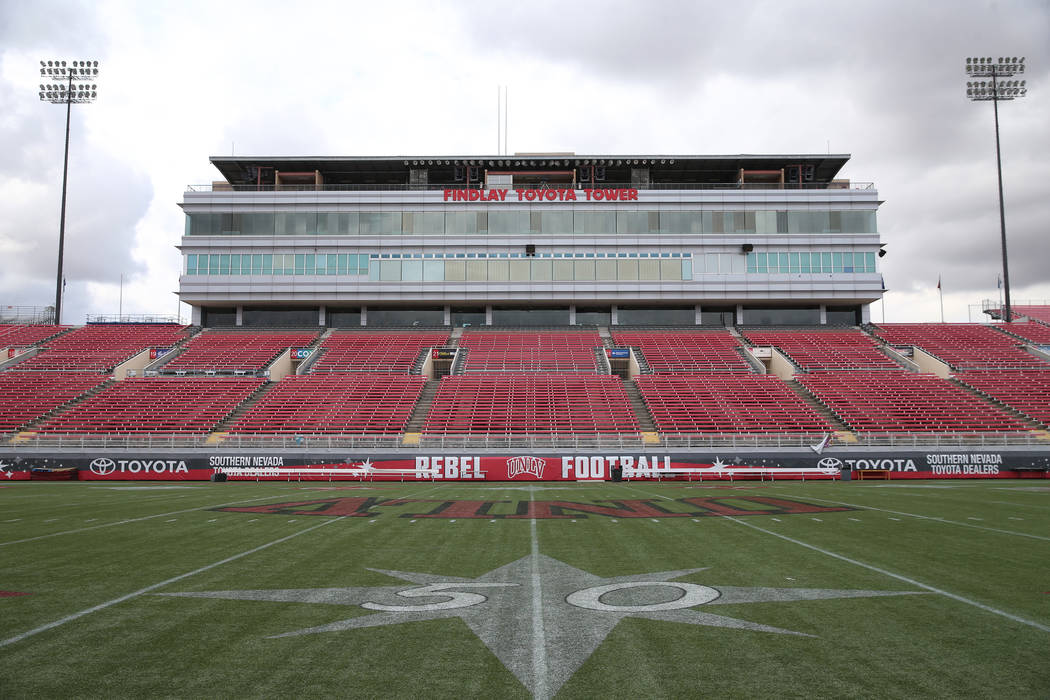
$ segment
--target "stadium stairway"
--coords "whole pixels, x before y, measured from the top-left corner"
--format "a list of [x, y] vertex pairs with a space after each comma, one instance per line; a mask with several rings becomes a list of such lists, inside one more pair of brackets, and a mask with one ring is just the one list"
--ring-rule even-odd
[[22, 432], [33, 432], [39, 426], [54, 416], [59, 414], [88, 399], [115, 383], [116, 380], [110, 378], [95, 387], [64, 403], [56, 407], [35, 419], [23, 425], [19, 430]]
[[640, 390], [634, 380], [626, 380], [622, 382], [630, 405], [638, 422], [641, 432], [657, 433], [658, 429], [650, 411], [643, 398]]
[[601, 326], [597, 329], [599, 336], [602, 340], [604, 347], [615, 347], [615, 342], [608, 327], [606, 326]]
[[1039, 430], [1049, 427], [1017, 410], [1008, 404], [976, 390], [972, 387], [954, 377], [950, 377], [948, 381], [970, 394], [976, 397], [983, 402], [992, 405], [998, 409], [1007, 413], [1018, 420], [1026, 424], [1033, 431]]
[[809, 392], [795, 378], [784, 382], [788, 389], [797, 395], [808, 405], [832, 425], [837, 435], [842, 434], [847, 434], [852, 435], [852, 431], [849, 425], [844, 422], [832, 411]]
[[430, 411], [431, 405], [439, 389], [440, 380], [427, 380], [414, 407], [406, 425], [405, 430], [406, 435], [421, 432]]
[[256, 390], [237, 406], [234, 409], [224, 420], [214, 427], [212, 433], [224, 433], [257, 402], [278, 384], [278, 382], [266, 382]]
[[639, 370], [640, 374], [654, 374], [646, 359], [640, 346], [632, 346], [633, 354], [639, 366]]

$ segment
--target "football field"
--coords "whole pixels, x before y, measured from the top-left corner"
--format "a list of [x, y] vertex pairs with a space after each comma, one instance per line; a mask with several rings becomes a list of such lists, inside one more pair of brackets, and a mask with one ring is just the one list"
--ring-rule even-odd
[[93, 482], [0, 484], [0, 697], [379, 697], [592, 698], [705, 697], [1036, 698], [1050, 695], [1050, 482], [992, 480], [927, 482], [565, 483], [227, 483]]

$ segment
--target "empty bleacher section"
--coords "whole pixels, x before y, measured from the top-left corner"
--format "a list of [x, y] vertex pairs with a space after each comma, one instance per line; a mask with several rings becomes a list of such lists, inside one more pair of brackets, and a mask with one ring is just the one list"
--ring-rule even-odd
[[37, 344], [67, 330], [70, 326], [40, 325], [0, 324], [0, 348], [11, 347], [29, 347]]
[[917, 323], [913, 324], [880, 324], [873, 329], [875, 335], [890, 345], [905, 346], [916, 346], [957, 369], [1023, 367], [1027, 366], [1046, 367], [1047, 363], [1022, 349], [1021, 342], [988, 326], [980, 324], [955, 324]]
[[174, 324], [99, 324], [84, 326], [42, 343], [43, 350], [33, 357], [17, 365], [17, 370], [107, 372], [125, 360], [146, 349], [157, 347], [171, 347], [186, 339], [188, 327]]
[[638, 433], [639, 427], [620, 379], [614, 376], [534, 374], [516, 375], [475, 375], [443, 377], [423, 429], [424, 434], [437, 435], [472, 434], [477, 435]]
[[231, 433], [276, 434], [397, 434], [403, 431], [426, 381], [423, 377], [416, 377], [381, 374], [371, 375], [288, 376], [272, 388], [226, 429]]
[[613, 338], [618, 347], [639, 347], [648, 366], [654, 374], [667, 373], [723, 372], [727, 371], [750, 372], [750, 366], [740, 353], [744, 348], [729, 331], [723, 330], [704, 331], [613, 331]]
[[833, 426], [794, 393], [777, 376], [740, 373], [706, 373], [702, 375], [660, 375], [638, 376], [635, 380], [659, 430], [670, 433], [819, 432], [832, 430]]
[[247, 379], [128, 379], [108, 386], [65, 411], [47, 420], [35, 428], [37, 432], [116, 434], [139, 433], [180, 433], [201, 434], [209, 432], [237, 406], [263, 385], [263, 380]]
[[956, 380], [970, 387], [979, 393], [1005, 405], [1044, 425], [1050, 425], [1050, 368], [1043, 370], [1030, 369], [1003, 371], [969, 371], [957, 375]]
[[859, 330], [838, 329], [834, 330], [743, 330], [742, 335], [756, 346], [773, 346], [791, 358], [793, 362], [805, 371], [839, 370], [846, 369], [899, 369], [898, 365], [881, 351], [876, 341]]
[[410, 374], [421, 349], [444, 346], [448, 340], [448, 333], [443, 331], [399, 332], [340, 332], [333, 333], [320, 344], [321, 357], [309, 367], [309, 374], [382, 373]]
[[106, 376], [86, 373], [69, 374], [54, 372], [29, 372], [7, 371], [0, 373], [0, 432], [8, 432], [20, 429], [31, 422], [37, 420], [106, 381]]
[[498, 332], [470, 331], [463, 334], [458, 346], [467, 349], [466, 358], [462, 366], [462, 373], [580, 372], [593, 374], [598, 372], [594, 349], [604, 345], [598, 332], [589, 331], [543, 332]]
[[947, 432], [951, 433], [1017, 431], [1029, 429], [1024, 423], [951, 382], [929, 374], [915, 374], [904, 371], [854, 371], [844, 372], [826, 372], [798, 375], [798, 381], [819, 400], [855, 431], [864, 432]]
[[201, 333], [186, 343], [184, 351], [162, 367], [161, 372], [168, 374], [172, 373], [199, 374], [210, 373], [241, 374], [254, 373], [262, 370], [288, 348], [309, 346], [318, 338], [318, 332], [278, 332], [209, 330]]
[[1015, 322], [1009, 323], [996, 324], [996, 328], [1032, 343], [1046, 346], [1050, 345], [1050, 326], [1039, 323], [1022, 323]]
[[1013, 305], [1011, 309], [1013, 316], [1024, 316], [1050, 325], [1050, 306], [1046, 305]]

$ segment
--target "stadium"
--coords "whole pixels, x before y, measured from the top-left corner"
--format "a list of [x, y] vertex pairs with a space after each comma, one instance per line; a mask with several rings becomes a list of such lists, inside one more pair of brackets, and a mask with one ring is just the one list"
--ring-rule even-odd
[[178, 297], [192, 308], [192, 320], [109, 318], [74, 327], [11, 319], [0, 326], [1, 533], [0, 642], [10, 670], [0, 671], [0, 695], [390, 695], [575, 697], [808, 695], [818, 681], [830, 696], [1036, 696], [1049, 688], [1043, 657], [1049, 624], [1045, 576], [1050, 432], [1050, 306], [1015, 306], [1012, 322], [958, 323], [872, 323], [870, 309], [884, 294], [876, 185], [839, 177], [848, 155], [592, 155], [534, 153], [509, 156], [212, 157], [221, 180], [186, 188]]

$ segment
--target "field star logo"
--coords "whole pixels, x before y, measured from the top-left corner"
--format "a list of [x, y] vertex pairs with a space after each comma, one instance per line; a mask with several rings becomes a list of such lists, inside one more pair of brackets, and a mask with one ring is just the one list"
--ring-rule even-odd
[[698, 606], [906, 595], [918, 592], [702, 585], [674, 580], [706, 569], [699, 568], [603, 578], [536, 553], [471, 579], [414, 572], [369, 569], [416, 585], [306, 589], [217, 591], [159, 594], [168, 596], [358, 606], [374, 613], [274, 635], [279, 638], [392, 625], [416, 621], [451, 618], [460, 618], [536, 698], [550, 698], [566, 683], [624, 617], [676, 623], [806, 637], [814, 635], [696, 610]]

